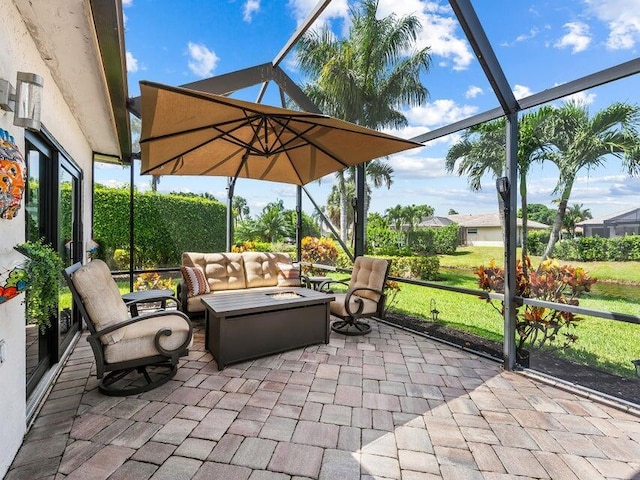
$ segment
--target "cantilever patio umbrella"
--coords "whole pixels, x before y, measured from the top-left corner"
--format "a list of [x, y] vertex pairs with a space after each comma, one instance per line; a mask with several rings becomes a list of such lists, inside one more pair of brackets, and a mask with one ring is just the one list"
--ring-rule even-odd
[[157, 175], [210, 175], [248, 178], [304, 185], [325, 175], [373, 159], [423, 145], [326, 116], [258, 104], [192, 90], [143, 81], [141, 85], [142, 114], [141, 153], [142, 162], [141, 173]]

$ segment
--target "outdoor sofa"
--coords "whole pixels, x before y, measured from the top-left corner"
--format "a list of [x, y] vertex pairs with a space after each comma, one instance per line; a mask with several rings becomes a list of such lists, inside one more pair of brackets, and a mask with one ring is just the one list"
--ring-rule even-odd
[[179, 286], [177, 292], [182, 311], [191, 317], [203, 315], [205, 311], [205, 307], [201, 299], [219, 292], [242, 291], [248, 289], [272, 289], [276, 287], [289, 287], [300, 286], [300, 272], [299, 265], [294, 265], [289, 253], [253, 252], [233, 253], [229, 252], [214, 253], [185, 252], [182, 256], [182, 268], [183, 280]]

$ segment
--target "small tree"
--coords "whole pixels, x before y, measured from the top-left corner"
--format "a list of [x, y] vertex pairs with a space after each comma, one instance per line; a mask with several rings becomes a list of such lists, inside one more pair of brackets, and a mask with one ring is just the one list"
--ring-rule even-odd
[[[591, 278], [582, 268], [559, 264], [552, 260], [543, 261], [535, 272], [531, 268], [529, 257], [525, 257], [527, 276], [521, 261], [517, 260], [516, 271], [516, 296], [541, 300], [568, 305], [579, 305], [578, 299], [584, 292], [589, 292], [596, 279]], [[552, 345], [559, 345], [564, 349], [579, 338], [568, 330], [574, 328], [581, 319], [576, 314], [543, 307], [519, 304], [516, 309], [517, 350], [522, 351], [524, 347], [532, 349]], [[492, 259], [488, 267], [481, 266], [474, 272], [479, 278], [479, 287], [485, 291], [504, 293], [504, 269], [497, 266]], [[499, 306], [491, 299], [486, 299], [496, 310], [504, 315], [504, 302]]]

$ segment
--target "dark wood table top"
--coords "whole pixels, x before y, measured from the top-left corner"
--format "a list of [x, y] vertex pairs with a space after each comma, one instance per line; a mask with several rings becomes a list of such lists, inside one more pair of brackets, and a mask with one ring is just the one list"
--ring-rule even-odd
[[[239, 315], [302, 307], [306, 305], [315, 305], [323, 303], [328, 303], [335, 299], [333, 295], [301, 287], [276, 287], [272, 289], [248, 289], [240, 291], [216, 292], [212, 295], [201, 299], [205, 306], [213, 313], [218, 316], [233, 315]], [[290, 296], [282, 294], [296, 294]]]

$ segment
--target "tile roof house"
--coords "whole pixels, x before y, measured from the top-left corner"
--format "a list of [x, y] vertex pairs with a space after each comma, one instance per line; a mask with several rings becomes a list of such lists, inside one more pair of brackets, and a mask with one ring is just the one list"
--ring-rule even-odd
[[585, 220], [575, 225], [583, 228], [583, 236], [588, 237], [597, 236], [605, 238], [617, 237], [627, 235], [636, 235], [640, 234], [640, 207], [636, 207], [622, 211], [620, 211], [607, 215]]
[[[489, 213], [487, 214], [463, 214], [447, 215], [447, 219], [460, 225], [461, 244], [473, 246], [502, 246], [503, 242], [501, 221], [498, 213]], [[548, 225], [529, 220], [527, 223], [529, 231], [550, 229]], [[518, 218], [517, 221], [518, 228], [516, 241], [518, 246], [521, 246], [522, 232], [522, 219]]]

